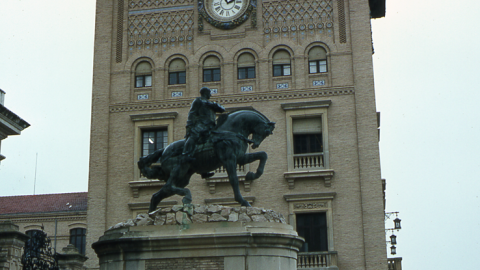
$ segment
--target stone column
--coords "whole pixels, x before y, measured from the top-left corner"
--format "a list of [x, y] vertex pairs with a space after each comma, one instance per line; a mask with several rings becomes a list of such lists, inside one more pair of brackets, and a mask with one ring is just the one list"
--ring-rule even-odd
[[21, 259], [23, 248], [28, 236], [20, 232], [19, 231], [19, 226], [15, 225], [12, 221], [7, 220], [7, 221], [0, 222], [0, 270], [18, 270], [22, 269]]

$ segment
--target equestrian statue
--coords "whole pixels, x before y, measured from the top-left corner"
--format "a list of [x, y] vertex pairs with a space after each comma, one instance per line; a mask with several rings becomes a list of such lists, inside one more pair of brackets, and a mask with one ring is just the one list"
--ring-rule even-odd
[[203, 87], [200, 91], [201, 96], [196, 98], [192, 103], [187, 122], [185, 139], [174, 142], [166, 147], [141, 158], [138, 162], [138, 166], [142, 174], [149, 179], [157, 179], [166, 181], [164, 186], [152, 196], [149, 209], [149, 213], [155, 211], [159, 203], [164, 199], [174, 195], [183, 196], [182, 202], [189, 205], [192, 200], [191, 191], [185, 187], [189, 184], [191, 176], [195, 173], [199, 173], [204, 179], [213, 176], [213, 171], [223, 166], [227, 171], [230, 183], [233, 189], [235, 200], [243, 206], [251, 206], [240, 194], [237, 172], [237, 165], [243, 165], [259, 160], [259, 165], [256, 172], [248, 172], [245, 177], [246, 181], [258, 179], [263, 173], [267, 158], [267, 154], [263, 151], [251, 153], [246, 153], [249, 143], [253, 149], [257, 148], [266, 137], [272, 134], [276, 124], [259, 112], [252, 110], [243, 110], [221, 114], [215, 123], [216, 113], [221, 113], [225, 111], [224, 107], [209, 100], [211, 96], [210, 88]]

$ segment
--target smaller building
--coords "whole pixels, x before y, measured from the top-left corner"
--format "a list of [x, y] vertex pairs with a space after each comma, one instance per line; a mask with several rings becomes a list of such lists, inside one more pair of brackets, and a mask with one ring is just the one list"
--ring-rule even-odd
[[1, 153], [1, 141], [9, 136], [14, 135], [20, 135], [21, 131], [30, 126], [31, 125], [11, 111], [7, 109], [4, 105], [5, 93], [4, 91], [0, 89], [0, 161], [6, 158]]
[[87, 192], [80, 192], [78, 193], [46, 194], [40, 195], [10, 196], [0, 197], [0, 222], [10, 220], [15, 224], [19, 226], [19, 232], [30, 235], [37, 230], [42, 230], [48, 235], [51, 240], [51, 245], [56, 251], [61, 253], [63, 248], [70, 244], [74, 245], [81, 254], [85, 255], [86, 237], [86, 230], [87, 226], [86, 222], [87, 206]]

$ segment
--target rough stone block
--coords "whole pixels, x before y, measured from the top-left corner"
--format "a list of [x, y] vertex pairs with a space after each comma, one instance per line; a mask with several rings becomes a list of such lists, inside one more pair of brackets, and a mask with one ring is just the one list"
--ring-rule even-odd
[[233, 212], [229, 215], [228, 220], [230, 222], [234, 222], [238, 221], [239, 215], [238, 213], [234, 212]]
[[219, 214], [215, 213], [211, 215], [208, 219], [210, 222], [219, 221], [226, 221], [228, 220]]
[[208, 220], [208, 216], [205, 214], [194, 214], [192, 217], [193, 224], [194, 223], [206, 223]]
[[243, 222], [248, 222], [252, 221], [250, 217], [245, 213], [241, 213], [239, 216], [238, 221]]
[[175, 213], [167, 213], [166, 218], [165, 226], [166, 225], [172, 225], [176, 224], [176, 218]]

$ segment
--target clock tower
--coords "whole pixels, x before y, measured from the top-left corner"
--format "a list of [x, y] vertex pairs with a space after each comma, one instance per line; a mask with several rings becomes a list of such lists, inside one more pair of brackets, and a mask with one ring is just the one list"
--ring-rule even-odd
[[[372, 59], [371, 19], [384, 16], [384, 0], [119, 0], [105, 1], [97, 0], [92, 108], [87, 243], [89, 248], [110, 226], [148, 212], [150, 197], [164, 185], [163, 181], [146, 179], [137, 168], [139, 158], [183, 138], [190, 105], [203, 86], [212, 90], [211, 100], [223, 105], [228, 112], [240, 109], [258, 110], [276, 124], [275, 132], [258, 147], [269, 155], [263, 176], [254, 182], [244, 179], [247, 172], [256, 170], [256, 163], [237, 168], [242, 194], [250, 204], [282, 213], [306, 243], [298, 256], [300, 262], [313, 254], [329, 265], [317, 265], [341, 269], [387, 269], [384, 227], [384, 205], [378, 146], [379, 122], [376, 111]], [[218, 204], [236, 206], [226, 172], [219, 168], [213, 177], [202, 179], [199, 175], [192, 178], [188, 187], [192, 192], [193, 204]], [[98, 267], [98, 261], [93, 249], [87, 248], [88, 268]], [[159, 206], [168, 208], [181, 203], [182, 197], [174, 196], [163, 201]]]

